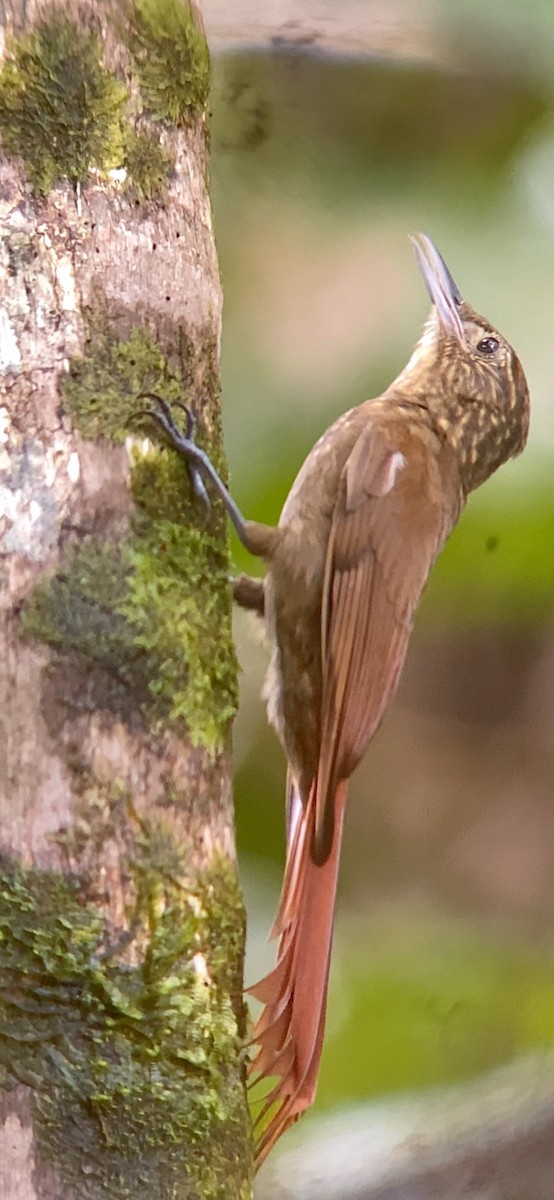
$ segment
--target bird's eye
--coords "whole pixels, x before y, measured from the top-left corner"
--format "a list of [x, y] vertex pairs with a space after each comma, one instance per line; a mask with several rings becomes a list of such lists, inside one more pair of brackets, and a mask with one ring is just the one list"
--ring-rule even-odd
[[477, 350], [481, 353], [488, 355], [494, 354], [499, 349], [499, 343], [498, 339], [492, 336], [486, 336], [479, 341], [477, 345]]

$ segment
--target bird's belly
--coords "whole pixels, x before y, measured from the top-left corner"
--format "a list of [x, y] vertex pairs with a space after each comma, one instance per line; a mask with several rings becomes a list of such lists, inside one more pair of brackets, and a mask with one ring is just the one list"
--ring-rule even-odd
[[307, 789], [317, 770], [320, 744], [320, 721], [322, 697], [321, 635], [321, 603], [324, 562], [323, 549], [304, 545], [300, 554], [287, 557], [287, 570], [279, 569], [279, 563], [272, 563], [266, 579], [266, 622], [272, 653], [264, 687], [264, 696], [267, 702], [268, 719], [277, 731], [293, 771], [303, 791]]

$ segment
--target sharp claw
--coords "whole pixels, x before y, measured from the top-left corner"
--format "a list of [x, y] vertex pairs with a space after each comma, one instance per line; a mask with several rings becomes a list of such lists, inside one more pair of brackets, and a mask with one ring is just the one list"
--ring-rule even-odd
[[196, 425], [196, 420], [192, 410], [191, 410], [189, 406], [182, 401], [178, 400], [172, 402], [171, 408], [179, 408], [185, 415], [187, 419], [187, 426], [191, 421]]
[[162, 414], [166, 417], [168, 421], [173, 422], [170, 406], [167, 401], [156, 393], [147, 391], [139, 394], [137, 400], [152, 400], [156, 406], [154, 409], [144, 410], [144, 415], [148, 415], [157, 419]]
[[152, 401], [155, 406], [146, 414], [163, 428], [176, 450], [186, 458], [193, 490], [208, 508], [210, 502], [204, 482], [204, 476], [210, 481], [227, 512], [241, 541], [249, 548], [252, 544], [244, 518], [205, 450], [195, 444], [194, 437], [196, 426], [194, 414], [184, 405], [177, 402], [177, 406], [184, 411], [186, 419], [185, 432], [180, 431], [172, 414], [172, 406], [153, 392], [143, 392], [140, 398]]
[[[186, 443], [194, 445], [197, 423], [196, 416], [190, 408], [182, 402], [176, 401], [171, 405], [156, 393], [144, 392], [139, 395], [138, 399], [147, 399], [154, 402], [155, 407], [140, 410], [134, 414], [135, 417], [144, 416], [154, 420], [158, 423], [176, 447], [182, 451], [186, 451]], [[188, 468], [192, 486], [195, 494], [209, 512], [211, 511], [211, 502], [205, 485], [199, 470], [189, 461]], [[172, 412], [173, 408], [179, 408], [185, 415], [185, 428], [184, 433], [178, 428]]]
[[138, 399], [149, 399], [154, 401], [157, 409], [149, 410], [150, 415], [156, 416], [160, 409], [173, 430], [178, 433], [177, 427], [173, 415], [173, 411], [176, 407], [184, 413], [186, 422], [185, 427], [185, 437], [189, 440], [193, 440], [196, 432], [197, 424], [196, 416], [190, 407], [183, 402], [177, 400], [172, 402], [171, 405], [163, 398], [156, 393], [144, 392], [139, 395]]
[[157, 422], [171, 438], [176, 432], [170, 418], [166, 416], [165, 413], [155, 409], [147, 409], [141, 410], [132, 415], [135, 417], [144, 416]]
[[[183, 443], [188, 441], [194, 443], [197, 425], [196, 417], [190, 408], [179, 400], [170, 404], [158, 394], [150, 392], [139, 393], [138, 399], [146, 399], [154, 401], [155, 407], [138, 411], [134, 416], [146, 416], [157, 421], [175, 444], [184, 448]], [[172, 412], [175, 407], [179, 408], [185, 415], [185, 428], [184, 433], [179, 429]]]

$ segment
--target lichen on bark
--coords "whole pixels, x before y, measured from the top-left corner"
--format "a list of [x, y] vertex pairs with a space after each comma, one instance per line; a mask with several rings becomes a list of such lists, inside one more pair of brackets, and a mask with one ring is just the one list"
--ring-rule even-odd
[[128, 128], [125, 137], [125, 146], [124, 165], [126, 172], [126, 190], [132, 192], [140, 203], [146, 203], [153, 200], [159, 200], [163, 197], [168, 180], [175, 166], [174, 156], [147, 130]]
[[[244, 1091], [243, 910], [235, 862], [230, 779], [229, 723], [236, 704], [236, 664], [232, 639], [226, 519], [217, 500], [208, 514], [193, 495], [186, 467], [153, 421], [138, 416], [144, 389], [192, 406], [198, 417], [200, 438], [223, 470], [219, 408], [219, 326], [221, 298], [206, 181], [208, 52], [193, 4], [124, 0], [25, 4], [11, 0], [0, 77], [3, 207], [0, 263], [7, 323], [0, 368], [8, 377], [10, 404], [0, 410], [3, 494], [9, 519], [1, 525], [6, 617], [0, 626], [9, 757], [1, 763], [0, 816], [5, 857], [0, 874], [0, 1125], [16, 1093], [24, 1092], [32, 1134], [33, 1191], [75, 1198], [160, 1196], [171, 1200], [241, 1200], [249, 1196], [251, 1137]], [[172, 37], [177, 64], [165, 107], [162, 96]]]
[[123, 133], [122, 110], [127, 98], [126, 87], [102, 64], [102, 49], [99, 37], [91, 29], [83, 28], [59, 9], [52, 7], [46, 16], [32, 30], [8, 41], [8, 54], [0, 71], [0, 138], [5, 152], [21, 156], [25, 162], [30, 181], [37, 192], [45, 195], [58, 180], [66, 178], [75, 183], [83, 182], [92, 168], [104, 171], [121, 165], [123, 158]]
[[[64, 660], [71, 658], [86, 680], [89, 701], [130, 720], [138, 710], [149, 726], [183, 728], [192, 744], [217, 753], [222, 747], [237, 704], [237, 669], [231, 629], [228, 549], [224, 515], [216, 505], [206, 528], [206, 513], [193, 498], [186, 466], [172, 449], [161, 445], [155, 421], [136, 414], [144, 403], [136, 399], [141, 389], [156, 392], [169, 402], [185, 396], [193, 406], [199, 394], [212, 405], [217, 399], [216, 347], [208, 335], [195, 344], [181, 330], [176, 366], [171, 365], [158, 341], [143, 327], [134, 327], [125, 341], [113, 333], [105, 303], [98, 299], [89, 312], [89, 331], [83, 356], [73, 359], [61, 386], [64, 402], [81, 436], [130, 441], [132, 429], [147, 431], [153, 442], [138, 439], [130, 448], [131, 487], [136, 506], [126, 538], [102, 545], [93, 537], [81, 539], [51, 577], [40, 581], [25, 607], [23, 618], [25, 630], [54, 648]], [[216, 459], [221, 460], [221, 446], [216, 442]]]
[[[241, 1011], [234, 1010], [229, 997], [229, 980], [210, 964], [212, 930], [217, 922], [219, 951], [224, 961], [237, 963], [236, 928], [242, 928], [242, 910], [235, 875], [225, 860], [215, 858], [210, 869], [187, 884], [182, 875], [182, 854], [167, 829], [145, 829], [138, 824], [127, 867], [135, 882], [130, 924], [142, 946], [140, 963], [125, 965], [109, 946], [109, 933], [76, 879], [4, 865], [0, 893], [0, 938], [3, 944], [0, 977], [0, 1070], [3, 1089], [22, 1083], [34, 1088], [36, 1144], [47, 1158], [64, 1164], [64, 1180], [74, 1198], [125, 1200], [150, 1190], [155, 1196], [207, 1200], [245, 1194], [244, 1163], [239, 1163], [233, 1180], [231, 1144], [248, 1144], [240, 1076]], [[209, 896], [209, 908], [198, 897]], [[225, 943], [228, 927], [232, 944]]]
[[[127, 189], [131, 188], [140, 204], [161, 196], [175, 162], [171, 151], [161, 144], [154, 127], [133, 129], [129, 119], [136, 119], [138, 97], [131, 97], [126, 85], [104, 64], [102, 43], [97, 32], [72, 19], [67, 12], [53, 3], [31, 31], [8, 39], [6, 55], [0, 69], [0, 143], [6, 153], [22, 157], [32, 189], [45, 196], [56, 183], [65, 179], [76, 185], [85, 183], [93, 171], [105, 175], [112, 169], [124, 169]], [[151, 123], [160, 121], [187, 124], [203, 116], [208, 100], [210, 77], [210, 56], [199, 16], [188, 0], [134, 0], [128, 11], [130, 22], [126, 34], [140, 89]]]
[[154, 119], [170, 121], [177, 124], [186, 124], [204, 113], [208, 101], [210, 82], [210, 57], [207, 43], [197, 11], [189, 0], [132, 0], [129, 12], [129, 27], [126, 36], [134, 61], [146, 106]]

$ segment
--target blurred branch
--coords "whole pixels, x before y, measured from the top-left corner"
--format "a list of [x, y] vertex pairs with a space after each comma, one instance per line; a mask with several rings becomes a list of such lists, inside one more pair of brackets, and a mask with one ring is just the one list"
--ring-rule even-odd
[[430, 7], [422, 1], [416, 12], [410, 0], [343, 0], [339, 3], [335, 0], [203, 0], [203, 14], [210, 44], [214, 51], [261, 48], [271, 42], [275, 48], [352, 56], [372, 54], [429, 60], [444, 58], [444, 48], [440, 47]]
[[523, 1200], [551, 1200], [554, 1174], [554, 1055], [542, 1054], [526, 1058], [462, 1087], [383, 1105], [351, 1109], [339, 1116], [312, 1123], [300, 1146], [282, 1155], [261, 1174], [256, 1200], [360, 1200]]

